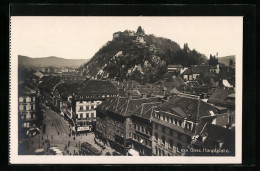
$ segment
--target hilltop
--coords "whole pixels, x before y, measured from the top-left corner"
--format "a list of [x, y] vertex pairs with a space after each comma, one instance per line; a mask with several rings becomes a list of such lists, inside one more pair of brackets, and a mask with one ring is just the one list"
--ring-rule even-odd
[[79, 67], [88, 61], [88, 59], [66, 59], [58, 57], [53, 56], [49, 57], [32, 58], [30, 57], [19, 55], [18, 56], [18, 65], [21, 66], [26, 67], [24, 68], [31, 67], [68, 67], [77, 68]]
[[205, 55], [201, 54], [195, 50], [190, 50], [187, 43], [182, 49], [179, 44], [169, 39], [161, 37], [157, 37], [154, 35], [147, 35], [141, 27], [139, 27], [136, 32], [127, 30], [123, 32], [117, 32], [113, 34], [113, 39], [109, 41], [102, 47], [98, 51], [91, 59], [80, 68], [81, 74], [97, 78], [114, 78], [118, 80], [131, 79], [138, 81], [140, 83], [152, 83], [160, 79], [167, 71], [167, 65], [172, 64], [180, 64], [184, 66], [187, 66], [199, 64], [207, 62]]

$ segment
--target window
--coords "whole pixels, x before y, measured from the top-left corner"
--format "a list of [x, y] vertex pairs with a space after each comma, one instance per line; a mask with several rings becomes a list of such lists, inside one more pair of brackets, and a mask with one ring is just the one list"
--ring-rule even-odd
[[135, 140], [136, 138], [136, 134], [133, 134], [134, 138]]
[[141, 127], [141, 131], [144, 132], [144, 127]]
[[82, 101], [79, 102], [82, 103]]
[[177, 119], [175, 119], [175, 125], [177, 125]]
[[173, 140], [169, 140], [169, 148], [172, 149], [173, 149]]
[[89, 118], [89, 113], [86, 113], [86, 118]]
[[26, 103], [26, 98], [23, 98], [23, 102]]
[[158, 135], [159, 134], [155, 133], [155, 141], [158, 141]]
[[23, 108], [23, 110], [26, 110], [26, 105], [24, 105]]
[[171, 123], [173, 123], [173, 118], [171, 116], [170, 120], [171, 118]]
[[129, 138], [131, 138], [132, 134], [130, 132], [129, 134]]
[[94, 108], [94, 106], [91, 106], [92, 111]]
[[136, 129], [136, 124], [134, 124], [134, 129]]
[[192, 124], [188, 122], [186, 123], [187, 129], [190, 129], [191, 131], [191, 126]]
[[149, 132], [147, 128], [146, 130], [146, 134], [149, 135]]
[[182, 148], [182, 146], [179, 142], [177, 145], [177, 152], [180, 153]]
[[81, 107], [80, 105], [80, 111], [84, 110], [83, 109], [82, 105]]
[[34, 110], [34, 108], [32, 104], [31, 106], [31, 110]]
[[163, 149], [162, 152], [162, 156], [165, 156], [165, 153]]
[[83, 114], [80, 114], [80, 118], [83, 118]]
[[23, 117], [23, 119], [26, 119], [26, 114], [24, 114]]
[[165, 145], [165, 138], [166, 137], [162, 136], [162, 140], [161, 144], [164, 145]]
[[163, 115], [163, 119], [165, 122], [165, 115]]
[[94, 103], [93, 99], [91, 102], [92, 103]]
[[137, 130], [139, 131], [140, 130], [140, 126], [138, 124], [137, 126]]
[[151, 147], [151, 141], [148, 140], [148, 146]]
[[89, 110], [89, 106], [86, 106], [86, 110]]
[[179, 120], [179, 126], [182, 126], [182, 122], [183, 121]]
[[94, 118], [94, 113], [91, 113], [91, 117]]
[[148, 145], [148, 142], [146, 138], [145, 141], [145, 145]]
[[31, 97], [31, 102], [35, 101], [33, 99], [35, 98]]
[[156, 145], [155, 147], [155, 152], [157, 156], [158, 154], [158, 149]]

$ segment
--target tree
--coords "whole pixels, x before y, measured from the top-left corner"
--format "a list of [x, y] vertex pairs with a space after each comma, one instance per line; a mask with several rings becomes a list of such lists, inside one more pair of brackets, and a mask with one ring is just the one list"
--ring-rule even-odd
[[230, 59], [229, 62], [229, 67], [230, 67], [234, 64], [233, 59]]
[[219, 62], [218, 63], [218, 58], [216, 58], [215, 54], [214, 56], [210, 54], [210, 56], [209, 65], [214, 66], [216, 66]]

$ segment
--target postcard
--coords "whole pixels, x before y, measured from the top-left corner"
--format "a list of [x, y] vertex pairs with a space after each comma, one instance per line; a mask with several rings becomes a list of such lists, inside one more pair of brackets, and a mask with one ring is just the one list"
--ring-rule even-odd
[[215, 17], [173, 16], [162, 17], [154, 16], [123, 16], [119, 17], [95, 16], [10, 16], [10, 128], [10, 164], [17, 164], [233, 164], [242, 163], [242, 81], [243, 17], [235, 16]]

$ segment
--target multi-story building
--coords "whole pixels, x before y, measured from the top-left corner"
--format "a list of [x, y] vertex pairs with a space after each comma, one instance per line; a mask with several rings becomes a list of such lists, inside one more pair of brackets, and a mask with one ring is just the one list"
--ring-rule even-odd
[[149, 103], [144, 103], [135, 110], [132, 114], [133, 129], [132, 144], [132, 148], [140, 153], [139, 154], [139, 155], [150, 156], [152, 156], [152, 129], [153, 129], [152, 125], [151, 118], [154, 108], [160, 104], [162, 103], [160, 102], [153, 102]]
[[[154, 102], [158, 99], [142, 98], [134, 98], [130, 95], [127, 97], [123, 97], [111, 98], [107, 99], [100, 105], [96, 108], [97, 114], [96, 137], [101, 140], [107, 145], [110, 146], [120, 153], [124, 155], [128, 154], [129, 150], [135, 147], [143, 154], [150, 154], [151, 148], [151, 139], [150, 137], [152, 134], [151, 124], [149, 124], [149, 114], [152, 110], [148, 110], [152, 108], [151, 104], [155, 106], [157, 104]], [[132, 117], [135, 112], [137, 113], [141, 112], [140, 114], [136, 114], [136, 117], [134, 118], [135, 124], [132, 120]], [[133, 138], [135, 138], [134, 141], [140, 145], [133, 144]], [[145, 103], [149, 103], [144, 106], [141, 105]], [[139, 109], [144, 109], [143, 111], [139, 111]], [[141, 118], [142, 121], [138, 122]], [[141, 148], [138, 146], [142, 146]], [[139, 126], [139, 133], [138, 131]]]
[[223, 89], [217, 88], [208, 99], [208, 103], [210, 103], [220, 107], [224, 107], [227, 108], [228, 118], [229, 122], [229, 126], [234, 126], [235, 124], [235, 91], [233, 90]]
[[[112, 102], [111, 103], [107, 102], [103, 105], [102, 103], [97, 109], [98, 113], [97, 117], [99, 122], [98, 122], [96, 131], [99, 138], [100, 137], [104, 137], [105, 139], [105, 144], [106, 144], [117, 151], [118, 152], [124, 155], [126, 155], [128, 151], [131, 147], [132, 129], [132, 123], [130, 111], [133, 110], [133, 106], [134, 106], [138, 107], [139, 103], [136, 99], [129, 99], [126, 97], [118, 97], [114, 99], [109, 99], [107, 100]], [[104, 109], [106, 110], [101, 110]]]
[[37, 97], [37, 93], [36, 91], [29, 88], [22, 86], [24, 85], [19, 85], [18, 94], [19, 95], [18, 100], [18, 113], [19, 133], [20, 135], [18, 136], [23, 136], [28, 135], [26, 136], [31, 136], [34, 134], [28, 130], [35, 128], [40, 125], [39, 124], [38, 119], [40, 119], [39, 117], [40, 113], [39, 108]]
[[41, 82], [39, 87], [41, 95], [42, 95], [42, 99], [44, 103], [51, 107], [51, 109], [56, 110], [58, 110], [57, 105], [58, 107], [58, 102], [55, 98], [54, 92], [56, 87], [60, 84], [64, 83], [64, 81], [61, 77], [57, 76], [51, 76], [49, 77], [42, 77], [42, 79], [43, 81]]
[[117, 97], [118, 95], [118, 91], [117, 89], [111, 82], [103, 80], [89, 80], [85, 82], [84, 81], [85, 86], [78, 94], [73, 101], [73, 111], [74, 111], [76, 115], [75, 119], [76, 127], [75, 129], [77, 133], [81, 132], [90, 131], [94, 128], [95, 128], [96, 118], [96, 112], [95, 108], [105, 100], [106, 98], [111, 97]]
[[214, 116], [217, 112], [215, 108], [211, 105], [199, 99], [199, 97], [181, 94], [180, 94], [173, 97], [166, 102], [154, 109], [152, 121], [153, 123], [153, 134], [152, 139], [153, 155], [160, 156], [185, 155], [186, 152], [181, 149], [189, 149], [193, 135], [195, 134], [195, 129], [199, 122], [202, 117], [207, 117]]

